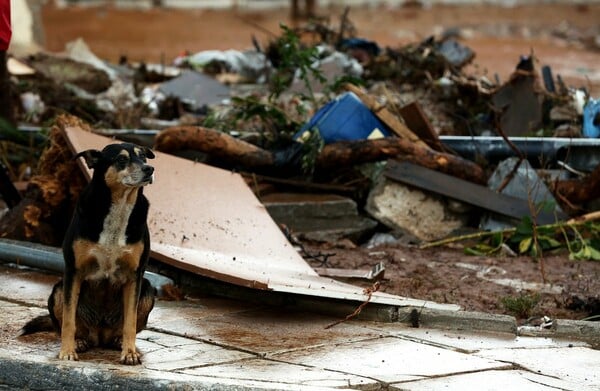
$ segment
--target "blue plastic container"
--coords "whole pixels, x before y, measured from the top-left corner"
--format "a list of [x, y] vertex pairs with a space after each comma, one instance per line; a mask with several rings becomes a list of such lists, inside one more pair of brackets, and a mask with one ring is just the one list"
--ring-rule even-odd
[[302, 139], [308, 131], [315, 129], [318, 131], [326, 144], [338, 141], [368, 139], [387, 137], [390, 133], [386, 126], [369, 110], [355, 94], [350, 91], [339, 96], [321, 108], [312, 118], [295, 136], [296, 139]]
[[600, 99], [590, 99], [587, 103], [584, 108], [583, 117], [583, 136], [587, 138], [600, 138]]

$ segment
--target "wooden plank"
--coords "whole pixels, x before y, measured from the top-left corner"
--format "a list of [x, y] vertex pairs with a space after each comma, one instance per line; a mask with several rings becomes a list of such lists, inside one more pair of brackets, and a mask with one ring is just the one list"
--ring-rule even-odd
[[345, 88], [357, 95], [366, 106], [386, 125], [399, 137], [412, 142], [421, 147], [429, 149], [429, 146], [415, 134], [415, 133], [399, 120], [397, 116], [392, 113], [384, 106], [380, 104], [375, 98], [356, 86], [351, 84], [346, 84]]
[[400, 108], [399, 113], [405, 121], [406, 126], [431, 147], [436, 150], [441, 151], [445, 151], [437, 133], [427, 118], [418, 102], [413, 102]]
[[[150, 202], [149, 219], [152, 257], [175, 267], [207, 277], [246, 287], [312, 296], [363, 302], [367, 298], [362, 288], [321, 277], [307, 264], [290, 243], [239, 174], [155, 151], [156, 159], [149, 161], [155, 168], [155, 181], [143, 190]], [[64, 133], [74, 153], [90, 149], [101, 149], [106, 145], [116, 141], [76, 128], [68, 128]], [[370, 300], [375, 303], [402, 306], [422, 306], [456, 311], [461, 307], [405, 298], [376, 291]], [[80, 160], [80, 164], [89, 177], [90, 172]]]
[[[524, 216], [532, 216], [527, 200], [494, 192], [486, 187], [482, 186], [451, 176], [410, 163], [393, 160], [388, 160], [384, 175], [393, 180], [448, 197], [513, 218], [520, 219]], [[537, 216], [537, 224], [548, 224], [556, 222], [557, 216], [559, 220], [564, 217], [541, 211]]]

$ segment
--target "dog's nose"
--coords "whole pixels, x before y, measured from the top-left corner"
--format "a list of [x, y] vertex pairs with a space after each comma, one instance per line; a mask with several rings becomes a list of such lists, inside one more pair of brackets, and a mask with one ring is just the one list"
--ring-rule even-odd
[[149, 165], [146, 165], [142, 167], [142, 169], [143, 173], [148, 176], [153, 174], [155, 168]]

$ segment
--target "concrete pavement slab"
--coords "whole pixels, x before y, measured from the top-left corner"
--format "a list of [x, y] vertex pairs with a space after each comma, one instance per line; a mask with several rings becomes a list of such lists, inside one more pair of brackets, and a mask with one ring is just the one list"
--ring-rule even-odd
[[416, 380], [420, 378], [481, 370], [510, 368], [512, 366], [500, 362], [477, 357], [436, 347], [392, 337], [375, 339], [318, 348], [304, 350], [276, 355], [272, 357], [282, 361], [297, 363], [317, 368], [344, 372], [371, 378], [387, 383]]
[[13, 390], [19, 389], [56, 390], [80, 390], [84, 389], [88, 391], [124, 389], [130, 391], [179, 390], [214, 390], [237, 391], [272, 390], [325, 391], [332, 391], [334, 388], [281, 383], [270, 381], [264, 382], [250, 379], [244, 380], [198, 376], [174, 372], [153, 370], [142, 367], [131, 367], [106, 363], [80, 361], [76, 362], [60, 361], [56, 359], [38, 355], [16, 356], [10, 352], [0, 348], [0, 386], [4, 385]]
[[442, 389], [448, 391], [497, 391], [516, 390], [539, 391], [547, 391], [566, 390], [575, 391], [582, 390], [577, 386], [564, 381], [563, 380], [519, 370], [511, 370], [497, 371], [490, 371], [471, 373], [417, 381], [408, 383], [394, 384], [390, 386], [390, 390], [403, 390], [436, 391]]
[[[144, 352], [144, 367], [150, 369], [168, 371], [177, 371], [189, 368], [218, 364], [250, 358], [254, 356], [247, 353], [231, 349], [227, 349], [214, 345], [192, 340], [187, 342], [183, 341], [179, 345], [166, 347], [158, 345], [153, 338], [153, 342], [139, 343], [138, 348]], [[160, 348], [150, 351], [151, 347], [147, 345], [149, 343], [160, 346]], [[148, 334], [141, 334], [138, 339], [144, 339]]]
[[51, 292], [53, 286], [61, 277], [52, 273], [41, 273], [28, 268], [20, 269], [5, 267], [0, 267], [0, 298], [8, 299], [30, 303], [37, 306], [46, 307], [48, 298]]
[[219, 378], [245, 380], [252, 380], [269, 381], [283, 383], [342, 388], [358, 388], [362, 390], [380, 390], [382, 385], [375, 380], [346, 373], [326, 370], [282, 362], [278, 362], [270, 360], [253, 359], [225, 365], [197, 368], [182, 372], [187, 374], [209, 376]]
[[375, 330], [367, 329], [351, 322], [345, 323], [330, 329], [324, 327], [336, 320], [335, 318], [307, 313], [301, 313], [281, 308], [240, 312], [201, 318], [192, 318], [182, 313], [183, 318], [167, 322], [153, 323], [152, 313], [150, 319], [152, 327], [157, 331], [172, 333], [200, 339], [223, 346], [239, 348], [263, 356], [306, 348], [313, 346], [334, 345], [350, 341], [355, 341], [377, 337], [381, 334]]
[[212, 297], [205, 297], [178, 302], [158, 301], [149, 319], [148, 328], [137, 335], [137, 345], [144, 355], [142, 366], [130, 367], [117, 364], [120, 352], [106, 349], [93, 349], [80, 355], [81, 362], [64, 362], [56, 358], [60, 343], [57, 334], [46, 332], [16, 338], [19, 330], [27, 320], [46, 313], [45, 301], [57, 276], [48, 276], [29, 270], [13, 270], [13, 275], [0, 268], [0, 389], [85, 389], [89, 391], [121, 388], [148, 391], [163, 389], [206, 390], [210, 389], [241, 390], [437, 389], [476, 390], [524, 389], [529, 390], [563, 389], [567, 390], [600, 389], [597, 369], [600, 365], [600, 351], [590, 349], [580, 342], [490, 333], [408, 328], [407, 324], [358, 321], [348, 321], [328, 329], [324, 328], [340, 318]]
[[487, 350], [476, 353], [477, 356], [485, 358], [514, 364], [527, 369], [533, 372], [562, 379], [570, 383], [577, 384], [580, 390], [589, 389], [600, 390], [600, 351], [581, 347], [566, 348], [530, 349], [501, 349]]
[[413, 328], [399, 328], [392, 324], [377, 324], [376, 327], [380, 330], [388, 330], [389, 335], [397, 336], [397, 337], [430, 344], [441, 347], [449, 348], [466, 353], [474, 353], [482, 350], [511, 348], [515, 349], [538, 348], [565, 347], [579, 346], [590, 347], [586, 342], [580, 341], [554, 339], [545, 337], [527, 337], [517, 336], [507, 333], [461, 332], [449, 330], [444, 330]]

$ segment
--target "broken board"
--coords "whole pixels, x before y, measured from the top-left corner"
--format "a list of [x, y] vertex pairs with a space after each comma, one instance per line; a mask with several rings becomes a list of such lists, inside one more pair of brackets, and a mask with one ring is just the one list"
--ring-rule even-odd
[[[172, 266], [207, 277], [250, 288], [336, 299], [364, 302], [368, 297], [362, 288], [319, 276], [304, 260], [291, 245], [239, 174], [155, 151], [156, 159], [149, 161], [155, 168], [155, 182], [143, 190], [150, 202], [149, 223], [152, 257]], [[75, 128], [66, 128], [66, 137], [73, 152], [102, 148], [114, 140]], [[440, 304], [396, 296], [376, 291], [369, 302], [398, 306], [415, 306], [451, 310], [461, 309], [458, 305]], [[89, 178], [91, 173], [80, 158], [80, 164]]]
[[[420, 166], [407, 162], [388, 160], [384, 174], [387, 178], [425, 190], [445, 196], [519, 220], [524, 216], [531, 216], [531, 210], [527, 200], [494, 192], [486, 187], [482, 186]], [[541, 210], [536, 216], [538, 224], [552, 224], [565, 215], [555, 215]]]

